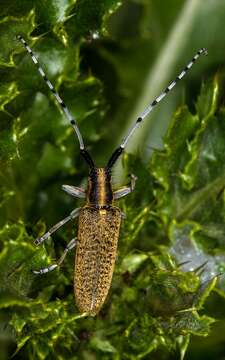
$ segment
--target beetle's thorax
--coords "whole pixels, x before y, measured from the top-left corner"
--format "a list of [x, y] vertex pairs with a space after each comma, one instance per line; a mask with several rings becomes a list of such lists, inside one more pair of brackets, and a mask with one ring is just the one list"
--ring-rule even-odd
[[90, 172], [88, 180], [87, 197], [87, 204], [88, 206], [92, 206], [98, 208], [106, 208], [112, 205], [113, 199], [113, 194], [111, 182], [111, 174], [107, 168], [93, 168]]

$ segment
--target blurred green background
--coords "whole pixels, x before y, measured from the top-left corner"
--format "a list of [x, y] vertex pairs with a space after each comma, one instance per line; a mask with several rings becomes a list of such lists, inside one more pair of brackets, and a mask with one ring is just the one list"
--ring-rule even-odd
[[[15, 359], [181, 359], [186, 359], [225, 359], [224, 276], [220, 274], [216, 285], [215, 276], [224, 272], [225, 226], [225, 164], [224, 93], [225, 37], [224, 25], [225, 5], [224, 0], [149, 1], [82, 0], [12, 1], [1, 1], [0, 34], [1, 39], [0, 58], [0, 283], [0, 359], [9, 359], [13, 353]], [[30, 270], [45, 266], [59, 257], [66, 244], [76, 233], [76, 227], [72, 223], [59, 231], [43, 246], [37, 249], [33, 244], [34, 239], [81, 204], [61, 191], [61, 184], [85, 185], [88, 172], [86, 165], [79, 156], [78, 142], [30, 58], [16, 38], [18, 34], [23, 35], [34, 51], [50, 79], [77, 120], [86, 145], [99, 166], [103, 166], [130, 126], [145, 108], [178, 74], [200, 47], [207, 47], [209, 55], [202, 57], [187, 75], [145, 121], [132, 138], [125, 154], [113, 174], [115, 188], [128, 182], [128, 174], [132, 172], [138, 176], [137, 191], [128, 198], [120, 202], [120, 206], [127, 215], [120, 238], [117, 263], [110, 293], [105, 306], [95, 319], [82, 318], [75, 307], [73, 296], [73, 254], [69, 254], [61, 270], [42, 277], [35, 277]], [[193, 271], [203, 264], [199, 271]]]

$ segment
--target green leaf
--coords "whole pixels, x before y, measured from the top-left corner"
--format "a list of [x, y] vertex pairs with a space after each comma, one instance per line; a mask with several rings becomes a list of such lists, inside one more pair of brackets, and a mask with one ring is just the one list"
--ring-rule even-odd
[[112, 346], [108, 340], [105, 340], [98, 337], [93, 337], [91, 341], [91, 346], [95, 349], [99, 350], [103, 352], [110, 353], [115, 353], [116, 351], [116, 349]]
[[122, 272], [123, 272], [127, 271], [131, 273], [136, 271], [140, 266], [148, 257], [146, 254], [141, 254], [141, 253], [139, 254], [128, 254], [123, 260], [122, 265], [121, 263], [121, 268]]

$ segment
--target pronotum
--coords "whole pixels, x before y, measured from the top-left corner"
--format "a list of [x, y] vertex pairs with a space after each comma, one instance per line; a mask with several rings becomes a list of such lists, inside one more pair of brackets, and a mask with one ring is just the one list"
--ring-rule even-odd
[[130, 129], [120, 145], [112, 154], [104, 168], [97, 168], [91, 156], [85, 147], [84, 142], [76, 121], [46, 75], [33, 52], [23, 37], [19, 35], [18, 38], [22, 43], [30, 55], [39, 72], [56, 99], [65, 115], [68, 121], [74, 129], [78, 139], [80, 148], [80, 153], [89, 167], [89, 173], [87, 189], [82, 188], [69, 185], [62, 185], [62, 189], [72, 196], [85, 199], [85, 205], [72, 211], [67, 217], [56, 224], [43, 235], [35, 240], [35, 244], [39, 245], [47, 239], [58, 229], [69, 221], [78, 218], [78, 236], [69, 242], [58, 262], [47, 267], [34, 271], [35, 274], [44, 274], [49, 272], [61, 265], [69, 250], [76, 247], [74, 283], [74, 288], [76, 303], [80, 312], [93, 316], [97, 314], [104, 303], [110, 287], [116, 258], [117, 246], [121, 222], [123, 214], [119, 208], [114, 205], [115, 201], [125, 196], [135, 189], [136, 176], [131, 175], [130, 185], [114, 191], [112, 187], [111, 174], [112, 168], [124, 150], [130, 138], [134, 132], [153, 109], [188, 71], [201, 54], [208, 54], [205, 48], [200, 49], [193, 58], [175, 79], [170, 83], [166, 89], [147, 106]]

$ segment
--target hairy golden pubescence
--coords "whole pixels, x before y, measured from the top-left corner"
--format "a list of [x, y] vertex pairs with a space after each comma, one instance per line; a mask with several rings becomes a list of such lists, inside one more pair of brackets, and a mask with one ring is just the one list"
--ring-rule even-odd
[[92, 316], [96, 315], [104, 303], [110, 287], [115, 263], [119, 233], [121, 221], [121, 212], [119, 208], [113, 206], [108, 209], [97, 209], [87, 206], [82, 209], [79, 218], [78, 241], [76, 252], [74, 285], [75, 295], [77, 305], [80, 312], [85, 312]]
[[112, 206], [113, 200], [113, 193], [111, 181], [111, 175], [108, 171], [107, 168], [94, 168], [89, 176], [88, 182], [87, 195], [87, 205], [97, 207]]

